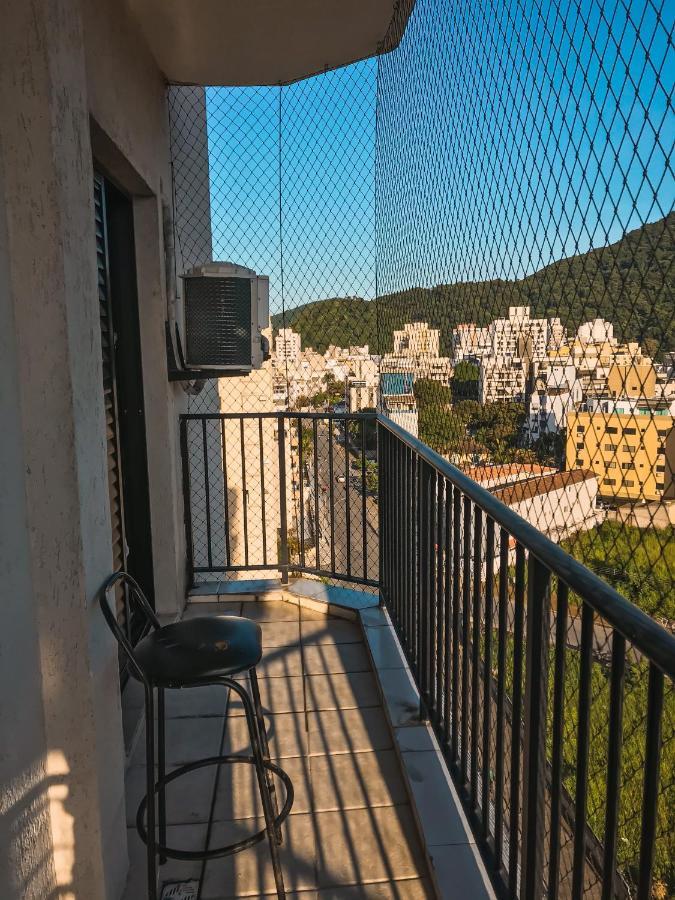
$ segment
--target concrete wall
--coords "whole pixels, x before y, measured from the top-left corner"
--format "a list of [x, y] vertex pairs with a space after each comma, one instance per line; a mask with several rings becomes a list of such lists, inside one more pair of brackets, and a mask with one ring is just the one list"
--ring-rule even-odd
[[4, 900], [60, 899], [118, 900], [126, 878], [126, 836], [123, 779], [123, 756], [117, 651], [94, 599], [98, 588], [112, 568], [92, 193], [93, 163], [133, 197], [156, 593], [160, 612], [174, 613], [184, 599], [184, 553], [176, 420], [184, 394], [167, 382], [164, 330], [166, 307], [163, 220], [170, 198], [168, 131], [163, 80], [124, 5], [112, 0], [11, 0], [3, 5], [0, 51], [0, 384], [4, 433], [0, 446], [0, 567], [3, 614], [0, 642], [0, 880]]

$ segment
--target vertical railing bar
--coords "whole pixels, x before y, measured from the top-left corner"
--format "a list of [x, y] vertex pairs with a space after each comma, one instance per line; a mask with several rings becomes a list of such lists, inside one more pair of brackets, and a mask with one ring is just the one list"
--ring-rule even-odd
[[280, 528], [279, 553], [279, 562], [282, 584], [288, 584], [289, 557], [288, 548], [287, 500], [286, 460], [285, 441], [286, 437], [285, 430], [286, 417], [279, 416], [277, 420], [278, 424], [278, 454], [279, 476]]
[[305, 567], [305, 541], [304, 537], [305, 533], [304, 524], [304, 463], [303, 440], [304, 435], [303, 430], [302, 420], [299, 416], [297, 420], [298, 438], [298, 454], [299, 476], [299, 504], [300, 508], [299, 539], [300, 565]]
[[546, 755], [548, 654], [550, 619], [550, 570], [531, 553], [528, 560], [527, 603], [526, 667], [525, 675], [523, 771], [523, 834], [521, 856], [521, 895], [524, 900], [538, 900], [543, 896], [544, 872], [547, 762]]
[[261, 482], [261, 508], [262, 530], [263, 564], [267, 566], [266, 522], [265, 480], [264, 475], [265, 464], [264, 462], [263, 443], [263, 420], [261, 416], [258, 421], [259, 425], [260, 464]]
[[625, 674], [626, 640], [617, 630], [612, 631], [612, 649], [610, 679], [609, 720], [605, 825], [603, 844], [604, 848], [602, 890], [602, 900], [612, 900], [615, 894], [617, 858], [618, 814], [620, 800], [623, 714]]
[[415, 568], [416, 576], [413, 584], [414, 598], [413, 606], [415, 619], [414, 624], [414, 632], [415, 650], [414, 654], [418, 684], [422, 695], [421, 676], [421, 655], [420, 637], [421, 597], [422, 593], [421, 586], [423, 575], [423, 569], [421, 562], [423, 493], [421, 484], [423, 461], [416, 455], [415, 482], [416, 505], [415, 509], [416, 519], [415, 524], [416, 532], [415, 555]]
[[406, 446], [405, 450], [406, 466], [406, 491], [405, 498], [406, 534], [407, 538], [406, 543], [406, 584], [405, 588], [406, 620], [406, 647], [410, 660], [414, 660], [414, 649], [412, 637], [413, 633], [413, 600], [412, 593], [415, 575], [414, 568], [414, 543], [415, 539], [414, 528], [414, 480], [413, 476], [414, 464], [414, 451]]
[[664, 676], [654, 665], [650, 663], [647, 702], [647, 719], [642, 807], [642, 820], [637, 900], [649, 900], [652, 896], [652, 878], [655, 853], [659, 791], [663, 704], [664, 700]]
[[525, 555], [523, 546], [518, 542], [516, 546], [513, 655], [513, 687], [511, 733], [510, 796], [509, 849], [509, 895], [514, 898], [517, 896], [518, 882], [519, 830], [521, 729], [522, 709], [522, 662], [524, 611], [525, 567]]
[[453, 644], [452, 653], [453, 682], [451, 702], [452, 725], [451, 744], [451, 754], [453, 762], [457, 762], [459, 750], [459, 730], [460, 670], [459, 649], [460, 627], [460, 597], [461, 531], [462, 499], [460, 489], [454, 486], [453, 493], [453, 572], [452, 605], [453, 620], [452, 625], [452, 640]]
[[561, 815], [564, 711], [565, 699], [564, 691], [565, 684], [568, 602], [568, 587], [564, 582], [558, 581], [556, 601], [556, 619], [554, 657], [552, 729], [552, 755], [550, 831], [548, 886], [548, 900], [554, 900], [558, 897], [560, 857], [560, 821]]
[[427, 462], [421, 462], [419, 470], [420, 515], [419, 562], [420, 570], [418, 604], [419, 609], [418, 630], [419, 663], [420, 677], [420, 693], [424, 704], [428, 706], [429, 700], [429, 689], [427, 677], [428, 650], [427, 639], [430, 595], [429, 570], [429, 494], [428, 486], [429, 480], [429, 468]]
[[227, 462], [226, 435], [225, 424], [224, 418], [221, 422], [221, 435], [222, 451], [223, 473], [224, 514], [224, 521], [226, 549], [227, 565], [231, 565], [231, 554], [229, 508], [229, 492]]
[[575, 796], [572, 895], [573, 900], [581, 900], [584, 892], [584, 877], [586, 850], [586, 832], [590, 729], [591, 685], [594, 618], [593, 610], [589, 603], [584, 602], [582, 606], [580, 649], [580, 677], [578, 701], [578, 713], [576, 783]]
[[367, 580], [368, 564], [367, 533], [367, 508], [366, 485], [366, 420], [364, 417], [361, 421], [361, 484], [362, 506], [362, 520], [361, 524], [362, 536], [362, 568], [363, 578]]
[[468, 721], [469, 707], [469, 644], [471, 585], [471, 502], [468, 497], [464, 497], [463, 550], [463, 572], [462, 595], [463, 614], [461, 642], [462, 646], [462, 680], [461, 703], [461, 783], [464, 787], [467, 783], [468, 769], [468, 737], [469, 725]]
[[331, 548], [330, 552], [331, 560], [331, 571], [334, 575], [336, 571], [335, 546], [335, 514], [334, 505], [335, 501], [334, 492], [334, 450], [333, 446], [334, 438], [334, 432], [333, 419], [329, 415], [328, 419], [329, 439], [329, 493], [330, 515], [330, 538]]
[[437, 473], [436, 496], [436, 539], [435, 543], [436, 563], [436, 589], [435, 593], [436, 601], [435, 629], [436, 647], [434, 664], [436, 680], [435, 695], [435, 704], [436, 712], [435, 719], [437, 727], [440, 731], [443, 719], [443, 704], [444, 648], [443, 641], [445, 622], [445, 597], [443, 577], [444, 573], [443, 556], [444, 538], [445, 512], [444, 479]]
[[240, 418], [240, 439], [241, 457], [242, 479], [243, 517], [244, 543], [244, 557], [245, 565], [248, 565], [249, 561], [248, 528], [248, 496], [246, 476], [245, 451], [244, 430], [244, 419]]
[[445, 526], [443, 550], [444, 562], [444, 620], [445, 624], [443, 638], [444, 642], [443, 655], [444, 668], [443, 673], [443, 703], [444, 729], [443, 733], [445, 749], [449, 746], [451, 734], [451, 717], [449, 708], [451, 693], [453, 688], [451, 663], [452, 659], [452, 650], [451, 646], [452, 630], [451, 622], [452, 612], [452, 577], [453, 573], [452, 560], [452, 531], [453, 489], [450, 483], [444, 478], [445, 504]]
[[206, 527], [207, 525], [207, 556], [209, 568], [213, 566], [212, 555], [212, 538], [211, 527], [210, 504], [209, 471], [207, 445], [207, 438], [206, 419], [202, 419], [202, 426], [203, 449], [204, 467], [205, 501]]
[[505, 529], [500, 528], [498, 621], [497, 680], [496, 721], [495, 755], [496, 759], [495, 784], [495, 831], [494, 835], [495, 857], [495, 870], [500, 870], [502, 863], [504, 817], [505, 727], [506, 695], [506, 663], [508, 616], [508, 569], [509, 535]]
[[186, 545], [187, 565], [190, 588], [194, 586], [194, 538], [192, 526], [192, 506], [190, 470], [188, 455], [187, 421], [181, 418], [179, 427], [182, 465], [183, 487], [184, 522]]
[[315, 565], [317, 569], [321, 568], [320, 561], [319, 530], [319, 492], [320, 490], [318, 472], [318, 421], [316, 418], [312, 420], [312, 427], [314, 454], [313, 468], [314, 480], [314, 510], [315, 554]]
[[436, 607], [437, 603], [436, 586], [435, 541], [435, 501], [436, 497], [435, 484], [437, 476], [433, 467], [428, 466], [427, 493], [427, 552], [428, 586], [426, 608], [426, 630], [425, 634], [426, 650], [426, 672], [427, 700], [429, 715], [433, 719], [433, 712], [436, 700], [435, 695], [434, 660], [434, 631], [436, 624]]
[[483, 524], [482, 509], [476, 505], [474, 512], [473, 571], [472, 622], [471, 655], [471, 733], [470, 744], [471, 748], [470, 757], [471, 770], [470, 777], [470, 792], [472, 808], [476, 808], [478, 800], [478, 756], [479, 734], [480, 698], [480, 639], [481, 617], [481, 585]]
[[484, 626], [485, 636], [484, 644], [483, 683], [483, 701], [482, 716], [483, 720], [482, 771], [482, 821], [483, 833], [486, 838], [489, 833], [490, 790], [490, 749], [491, 727], [492, 665], [492, 628], [493, 606], [495, 524], [493, 519], [488, 516], [486, 524], [486, 557], [485, 578], [486, 582], [485, 599], [485, 622]]
[[345, 439], [344, 444], [345, 468], [345, 513], [346, 521], [345, 525], [346, 531], [346, 560], [347, 574], [351, 576], [351, 517], [350, 494], [349, 446], [349, 419], [344, 420], [344, 435]]

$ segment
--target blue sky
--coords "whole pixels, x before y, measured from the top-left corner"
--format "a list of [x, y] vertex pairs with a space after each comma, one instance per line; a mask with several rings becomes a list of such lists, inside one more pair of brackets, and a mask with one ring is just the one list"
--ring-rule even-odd
[[[496, 277], [517, 278], [562, 257], [613, 241], [626, 231], [672, 210], [675, 188], [670, 158], [675, 128], [667, 97], [672, 97], [675, 62], [666, 34], [672, 33], [675, 4], [586, 0], [560, 4], [512, 0], [418, 0], [400, 48], [379, 61], [379, 99], [377, 61], [370, 60], [284, 88], [210, 88], [207, 94], [214, 257], [235, 260], [270, 275], [272, 311], [281, 309], [282, 280], [286, 308], [325, 296], [375, 296], [377, 266], [380, 293], [412, 286]], [[376, 106], [377, 110], [377, 229], [376, 224]]]

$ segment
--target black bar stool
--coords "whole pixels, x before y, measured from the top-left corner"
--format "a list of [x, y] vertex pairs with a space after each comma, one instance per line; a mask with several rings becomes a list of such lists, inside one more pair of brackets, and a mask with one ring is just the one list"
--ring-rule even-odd
[[[138, 832], [147, 847], [148, 900], [157, 900], [157, 856], [161, 864], [168, 858], [184, 860], [208, 860], [233, 854], [253, 846], [268, 837], [278, 899], [286, 898], [279, 852], [282, 841], [281, 825], [290, 812], [293, 801], [293, 785], [286, 772], [270, 761], [269, 749], [262, 711], [256, 669], [262, 655], [260, 626], [250, 620], [233, 616], [217, 616], [193, 618], [162, 627], [136, 581], [125, 572], [117, 572], [106, 581], [99, 593], [99, 600], [105, 619], [129, 661], [131, 674], [145, 687], [146, 775], [147, 793], [139, 805], [136, 822]], [[265, 817], [265, 828], [251, 836], [229, 845], [202, 851], [188, 851], [166, 846], [166, 785], [190, 771], [224, 763], [254, 765]], [[218, 755], [184, 765], [165, 775], [165, 689], [180, 689], [220, 684], [235, 692], [243, 703], [252, 750], [252, 756]], [[124, 590], [128, 614], [134, 602], [144, 624], [134, 647], [118, 622], [114, 610], [114, 592], [117, 588]], [[283, 807], [279, 813], [274, 782], [275, 775], [283, 782], [286, 795]], [[251, 688], [251, 696], [233, 676], [248, 670]], [[154, 693], [157, 689], [157, 749], [154, 730]], [[154, 780], [155, 764], [159, 775]]]

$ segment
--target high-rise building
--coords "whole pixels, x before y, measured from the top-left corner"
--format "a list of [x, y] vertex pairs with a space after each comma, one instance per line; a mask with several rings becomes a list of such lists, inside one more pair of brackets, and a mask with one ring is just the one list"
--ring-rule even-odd
[[298, 359], [301, 351], [301, 335], [289, 328], [281, 328], [278, 333], [275, 340], [275, 352], [277, 360], [286, 360], [293, 361]]

